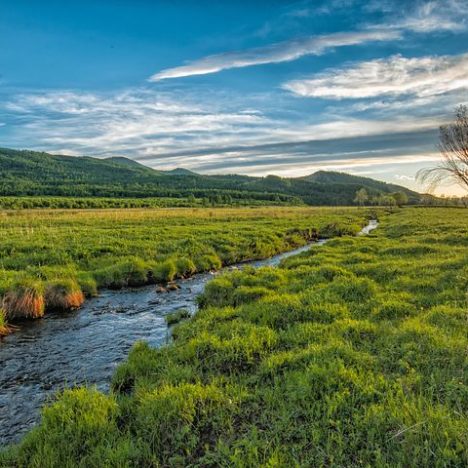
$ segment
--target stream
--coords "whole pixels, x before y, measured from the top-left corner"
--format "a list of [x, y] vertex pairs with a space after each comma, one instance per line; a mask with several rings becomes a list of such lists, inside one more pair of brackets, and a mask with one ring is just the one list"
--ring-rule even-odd
[[[79, 310], [67, 313], [47, 314], [43, 319], [22, 323], [19, 330], [3, 339], [0, 344], [0, 445], [16, 442], [39, 420], [39, 408], [58, 391], [67, 387], [84, 384], [95, 385], [100, 391], [108, 391], [111, 377], [117, 365], [125, 359], [132, 345], [138, 340], [145, 340], [152, 346], [162, 346], [169, 341], [169, 330], [164, 316], [183, 307], [193, 313], [197, 312], [196, 298], [203, 290], [206, 283], [213, 277], [213, 273], [203, 273], [176, 282], [180, 289], [166, 293], [157, 293], [155, 286], [115, 291], [103, 290], [99, 297], [88, 300]], [[220, 270], [225, 271], [246, 266], [276, 266], [285, 258], [306, 251], [312, 247], [324, 244], [327, 240], [322, 240], [263, 260], [247, 262]], [[377, 227], [377, 222], [372, 219], [360, 234], [367, 234]]]

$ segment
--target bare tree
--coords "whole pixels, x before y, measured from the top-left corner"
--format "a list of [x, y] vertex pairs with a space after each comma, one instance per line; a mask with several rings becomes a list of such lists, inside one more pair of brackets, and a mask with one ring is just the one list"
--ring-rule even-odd
[[454, 122], [440, 127], [439, 146], [443, 159], [441, 163], [435, 167], [419, 171], [417, 178], [431, 190], [440, 184], [445, 181], [454, 181], [468, 191], [468, 108], [464, 105], [460, 105], [456, 110], [456, 117]]

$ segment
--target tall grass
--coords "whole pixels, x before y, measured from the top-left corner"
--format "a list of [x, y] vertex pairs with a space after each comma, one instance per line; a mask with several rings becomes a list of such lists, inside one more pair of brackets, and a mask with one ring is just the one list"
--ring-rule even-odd
[[10, 329], [9, 327], [6, 319], [6, 315], [3, 309], [0, 308], [0, 337], [7, 335], [9, 333]]
[[0, 456], [6, 466], [174, 466], [425, 466], [467, 466], [468, 402], [467, 361], [468, 211], [408, 209], [385, 218], [378, 231], [368, 237], [335, 239], [318, 249], [285, 260], [279, 268], [248, 269], [216, 278], [208, 286], [200, 301], [203, 308], [192, 318], [174, 327], [174, 344], [157, 350], [144, 343], [136, 343], [126, 362], [115, 371], [110, 396], [86, 389], [67, 390], [55, 403], [44, 409], [43, 422], [18, 445]]
[[353, 209], [333, 209], [264, 207], [258, 208], [129, 209], [83, 210], [46, 210], [0, 211], [0, 298], [4, 303], [5, 312], [10, 319], [40, 317], [46, 310], [68, 310], [78, 307], [86, 297], [95, 296], [100, 288], [118, 288], [170, 281], [239, 261], [267, 257], [303, 244], [312, 236], [340, 234], [345, 231], [355, 233], [365, 221], [365, 214]]

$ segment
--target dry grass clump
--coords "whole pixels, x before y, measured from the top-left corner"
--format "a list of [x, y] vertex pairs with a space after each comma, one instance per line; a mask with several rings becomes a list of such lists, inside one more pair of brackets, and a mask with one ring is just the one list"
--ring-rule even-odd
[[15, 283], [10, 290], [3, 296], [2, 307], [7, 319], [11, 320], [14, 319], [37, 318], [42, 317], [44, 313], [45, 305], [43, 292], [43, 288], [40, 282], [28, 281]]
[[10, 332], [10, 328], [6, 320], [6, 315], [4, 311], [0, 307], [0, 337], [2, 337], [8, 335]]
[[79, 286], [75, 281], [68, 279], [58, 280], [48, 284], [45, 290], [45, 301], [47, 310], [52, 310], [63, 311], [72, 310], [80, 307], [83, 303], [85, 299], [84, 295]]

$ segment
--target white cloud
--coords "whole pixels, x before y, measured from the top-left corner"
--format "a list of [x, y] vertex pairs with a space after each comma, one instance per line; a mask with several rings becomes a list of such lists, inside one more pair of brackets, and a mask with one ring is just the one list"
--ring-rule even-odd
[[102, 94], [67, 92], [52, 92], [20, 95], [1, 106], [12, 115], [21, 116], [21, 127], [17, 126], [18, 140], [11, 143], [19, 148], [25, 140], [40, 142], [43, 148], [53, 151], [65, 151], [70, 154], [111, 154], [115, 152], [134, 154], [156, 153], [173, 150], [176, 142], [180, 147], [229, 143], [238, 138], [248, 141], [262, 129], [272, 125], [271, 121], [256, 109], [242, 108], [230, 110], [220, 109], [214, 105], [208, 106], [189, 99], [185, 100], [147, 90], [133, 90], [112, 94]]
[[411, 95], [421, 98], [439, 95], [457, 90], [468, 89], [468, 54], [463, 55], [431, 57], [407, 58], [397, 55], [389, 58], [363, 62], [340, 69], [332, 69], [308, 79], [294, 80], [284, 84], [283, 88], [288, 90], [299, 96], [335, 99], [344, 99], [369, 98], [385, 96]]
[[[185, 65], [166, 69], [152, 75], [148, 80], [153, 82], [169, 79], [216, 73], [224, 70], [264, 64], [285, 62], [295, 60], [306, 55], [321, 55], [331, 49], [338, 47], [358, 45], [370, 42], [400, 40], [406, 32], [425, 34], [444, 31], [459, 32], [467, 29], [468, 15], [468, 8], [466, 0], [438, 0], [411, 2], [401, 5], [381, 0], [370, 2], [362, 7], [364, 13], [371, 11], [381, 11], [384, 15], [384, 21], [373, 24], [361, 24], [362, 29], [352, 32], [344, 32], [287, 41], [262, 47], [254, 48], [242, 51], [235, 51], [212, 55], [190, 62]], [[288, 15], [297, 18], [309, 17], [312, 13], [328, 12], [332, 13], [335, 9], [352, 8], [352, 2], [346, 2], [338, 1], [325, 4], [318, 8], [310, 8], [307, 2], [302, 8], [292, 10]], [[272, 26], [268, 26], [266, 31], [270, 30]]]
[[[231, 99], [231, 105], [226, 101], [207, 104], [201, 95], [198, 100], [161, 94], [147, 89], [135, 89], [113, 94], [100, 94], [69, 92], [52, 92], [20, 95], [0, 106], [15, 122], [6, 145], [19, 148], [24, 147], [24, 141], [32, 142], [34, 148], [52, 152], [77, 155], [122, 155], [145, 162], [153, 167], [165, 169], [179, 165], [198, 170], [217, 164], [217, 171], [232, 171], [241, 160], [246, 164], [263, 163], [291, 164], [291, 158], [312, 158], [322, 151], [326, 151], [324, 158], [343, 153], [343, 146], [336, 142], [331, 149], [329, 143], [345, 138], [359, 138], [364, 141], [377, 135], [432, 131], [440, 123], [434, 119], [398, 119], [378, 120], [347, 118], [336, 118], [320, 123], [288, 121], [266, 116], [249, 102], [242, 105]], [[372, 143], [363, 150], [368, 156], [373, 152]]]
[[[396, 174], [395, 173], [394, 178], [400, 181], [411, 181], [411, 182], [415, 181], [415, 177], [402, 174]], [[440, 158], [438, 157], [434, 159], [437, 160]]]
[[150, 77], [149, 81], [158, 81], [166, 79], [208, 74], [218, 72], [222, 70], [272, 63], [292, 61], [306, 55], [320, 55], [333, 48], [338, 47], [356, 45], [374, 41], [387, 41], [401, 38], [398, 31], [372, 31], [341, 33], [320, 36], [316, 36], [279, 43], [264, 47], [256, 48], [238, 52], [229, 52], [206, 57], [183, 66], [167, 69], [157, 73]]
[[399, 11], [395, 22], [387, 24], [387, 28], [404, 29], [419, 33], [425, 33], [445, 31], [450, 31], [455, 32], [465, 30], [467, 25], [468, 9], [466, 0], [433, 0], [431, 1], [416, 2], [416, 7], [411, 11]]

